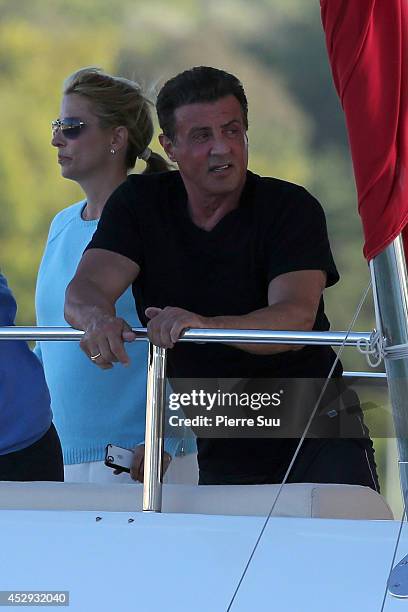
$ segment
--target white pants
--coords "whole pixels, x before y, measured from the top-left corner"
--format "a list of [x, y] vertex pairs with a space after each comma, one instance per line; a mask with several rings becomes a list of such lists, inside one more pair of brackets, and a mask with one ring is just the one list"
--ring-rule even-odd
[[[64, 470], [65, 482], [112, 483], [120, 484], [134, 482], [131, 478], [129, 473], [123, 472], [117, 475], [113, 474], [113, 469], [106, 467], [103, 461], [97, 461], [68, 465], [64, 465]], [[175, 457], [171, 462], [164, 478], [164, 483], [181, 484], [197, 484], [198, 478], [197, 456], [193, 452], [185, 455]]]

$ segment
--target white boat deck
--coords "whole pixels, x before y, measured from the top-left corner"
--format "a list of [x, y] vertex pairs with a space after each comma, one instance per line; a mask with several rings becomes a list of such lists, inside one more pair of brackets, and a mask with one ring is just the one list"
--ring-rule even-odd
[[[126, 512], [1, 510], [0, 514], [1, 562], [0, 590], [70, 591], [69, 611], [76, 612], [226, 612], [230, 601], [264, 521], [264, 517], [178, 514], [149, 514]], [[273, 517], [270, 522], [230, 612], [380, 612], [385, 587], [399, 526], [398, 521], [378, 521]], [[408, 601], [388, 597], [384, 612], [408, 610]], [[408, 533], [403, 530], [396, 562], [408, 553]], [[53, 611], [63, 607], [47, 606]]]

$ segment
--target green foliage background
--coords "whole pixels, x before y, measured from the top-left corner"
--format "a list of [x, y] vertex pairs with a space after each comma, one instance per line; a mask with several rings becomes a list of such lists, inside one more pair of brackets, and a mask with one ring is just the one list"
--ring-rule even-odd
[[[76, 185], [60, 178], [55, 151], [50, 145], [50, 120], [58, 115], [62, 82], [71, 72], [85, 65], [98, 65], [109, 71], [138, 80], [154, 92], [170, 76], [193, 65], [214, 65], [238, 74], [245, 86], [250, 106], [250, 168], [258, 173], [280, 177], [303, 184], [320, 200], [326, 211], [333, 250], [342, 279], [340, 284], [326, 293], [326, 302], [333, 329], [347, 329], [369, 278], [367, 267], [362, 255], [362, 234], [356, 207], [356, 196], [342, 112], [333, 87], [320, 20], [319, 3], [315, 0], [184, 0], [163, 1], [123, 0], [119, 3], [103, 0], [0, 0], [0, 177], [1, 181], [0, 200], [0, 266], [6, 275], [19, 303], [19, 324], [35, 323], [34, 302], [35, 279], [50, 221], [56, 212], [82, 196]], [[362, 310], [355, 329], [369, 330], [375, 325], [370, 299]], [[364, 369], [365, 363], [350, 348], [343, 359], [346, 369]], [[385, 467], [385, 450], [380, 442], [377, 455], [381, 468]], [[152, 148], [160, 150], [157, 141]]]

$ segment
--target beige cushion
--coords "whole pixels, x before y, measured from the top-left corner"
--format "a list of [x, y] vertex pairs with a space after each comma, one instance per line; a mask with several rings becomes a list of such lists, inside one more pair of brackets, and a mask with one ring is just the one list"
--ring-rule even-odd
[[[0, 482], [0, 509], [119, 511], [140, 511], [142, 507], [142, 484], [101, 484], [37, 482], [33, 483]], [[275, 516], [363, 519], [394, 519], [391, 510], [384, 498], [369, 488], [360, 486], [327, 484], [289, 484], [284, 486], [274, 512]], [[168, 513], [266, 516], [268, 514], [279, 489], [279, 485], [219, 485], [203, 486], [167, 484], [163, 486], [163, 500], [162, 511]]]

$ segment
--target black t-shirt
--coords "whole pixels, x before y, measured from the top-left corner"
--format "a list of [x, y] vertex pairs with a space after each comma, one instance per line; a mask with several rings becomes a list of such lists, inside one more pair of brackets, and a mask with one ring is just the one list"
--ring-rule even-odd
[[[131, 175], [112, 195], [106, 205], [94, 236], [87, 248], [102, 248], [122, 254], [138, 264], [141, 271], [132, 288], [140, 320], [146, 325], [145, 309], [149, 306], [163, 307], [176, 306], [205, 316], [242, 315], [267, 306], [268, 283], [276, 277], [292, 271], [316, 269], [327, 272], [327, 286], [333, 285], [339, 278], [330, 249], [324, 213], [319, 203], [302, 187], [277, 179], [260, 177], [248, 171], [247, 179], [238, 208], [230, 212], [209, 232], [199, 228], [191, 220], [188, 212], [186, 191], [179, 172], [145, 175]], [[172, 378], [211, 378], [326, 377], [334, 360], [334, 353], [330, 347], [313, 347], [272, 355], [254, 355], [233, 347], [220, 344], [179, 343], [168, 353], [168, 375]], [[234, 440], [207, 440], [199, 442], [199, 459], [201, 469], [218, 469], [227, 473], [240, 472], [240, 457], [245, 456], [246, 473], [257, 473], [260, 459], [270, 461], [272, 443], [274, 456], [286, 455], [279, 440]], [[321, 299], [313, 330], [329, 330], [329, 325]]]

